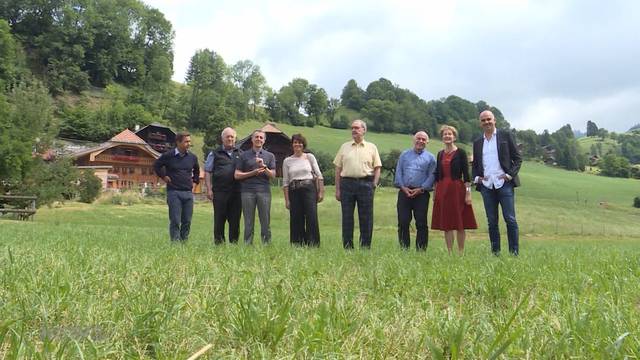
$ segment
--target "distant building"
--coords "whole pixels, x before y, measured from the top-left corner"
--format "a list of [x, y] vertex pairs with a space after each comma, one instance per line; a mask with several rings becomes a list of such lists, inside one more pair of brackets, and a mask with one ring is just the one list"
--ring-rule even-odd
[[[272, 123], [266, 123], [260, 130], [264, 131], [266, 135], [266, 140], [263, 148], [268, 151], [274, 153], [276, 160], [276, 176], [282, 177], [282, 165], [285, 158], [293, 154], [291, 146], [291, 139]], [[250, 134], [237, 142], [237, 147], [243, 150], [248, 150], [252, 148], [251, 135]]]
[[176, 133], [168, 127], [157, 123], [153, 123], [136, 131], [135, 134], [149, 145], [156, 151], [160, 153], [163, 153], [174, 147], [176, 138]]
[[96, 176], [102, 180], [104, 190], [139, 189], [148, 187], [156, 188], [163, 184], [153, 171], [153, 163], [161, 154], [130, 130], [126, 129], [108, 141], [94, 147], [76, 152], [70, 155], [77, 167], [81, 169], [93, 169]]

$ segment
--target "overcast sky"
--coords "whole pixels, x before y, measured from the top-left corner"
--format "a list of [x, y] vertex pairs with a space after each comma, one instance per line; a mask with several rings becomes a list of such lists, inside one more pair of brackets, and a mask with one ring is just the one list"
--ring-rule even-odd
[[196, 50], [207, 48], [219, 53], [229, 65], [246, 58], [259, 65], [270, 86], [276, 90], [296, 77], [301, 77], [324, 88], [331, 97], [339, 97], [347, 81], [353, 77], [362, 88], [382, 76], [426, 100], [438, 99], [453, 94], [474, 102], [484, 100], [500, 109], [515, 128], [553, 131], [568, 123], [575, 129], [585, 131], [587, 119], [602, 127], [621, 133], [640, 121], [640, 1], [553, 0], [413, 1], [285, 0], [253, 1], [231, 0], [143, 0], [163, 12], [175, 30], [174, 53], [174, 80], [183, 82], [190, 59]]

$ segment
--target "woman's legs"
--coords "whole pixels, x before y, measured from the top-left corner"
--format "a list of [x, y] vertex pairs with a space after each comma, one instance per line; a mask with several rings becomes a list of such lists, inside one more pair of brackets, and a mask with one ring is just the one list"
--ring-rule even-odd
[[452, 230], [450, 231], [444, 231], [444, 235], [447, 248], [447, 249], [450, 255], [451, 254], [453, 245], [454, 237], [454, 231]]

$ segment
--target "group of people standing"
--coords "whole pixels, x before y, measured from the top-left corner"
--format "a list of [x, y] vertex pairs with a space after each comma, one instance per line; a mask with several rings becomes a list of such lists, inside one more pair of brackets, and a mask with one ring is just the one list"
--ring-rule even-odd
[[[514, 188], [519, 186], [518, 174], [522, 161], [520, 154], [511, 133], [497, 129], [492, 111], [484, 111], [478, 116], [484, 135], [473, 142], [472, 170], [470, 175], [468, 157], [465, 150], [456, 146], [457, 130], [448, 124], [441, 127], [440, 134], [444, 147], [436, 156], [425, 150], [430, 138], [425, 131], [417, 131], [413, 137], [413, 147], [402, 152], [397, 162], [394, 184], [399, 190], [397, 198], [398, 238], [401, 248], [408, 249], [410, 245], [410, 223], [415, 218], [416, 250], [426, 250], [428, 242], [428, 225], [427, 216], [430, 199], [430, 192], [434, 192], [431, 228], [443, 231], [448, 251], [452, 252], [455, 238], [459, 253], [464, 252], [465, 230], [477, 228], [472, 206], [471, 193], [472, 185], [481, 193], [487, 217], [492, 253], [500, 253], [500, 235], [498, 223], [498, 209], [500, 205], [507, 228], [509, 250], [514, 256], [519, 254], [518, 226], [516, 221]], [[252, 148], [244, 152], [236, 147], [236, 131], [227, 127], [221, 134], [222, 145], [208, 154], [205, 165], [205, 180], [208, 198], [213, 201], [214, 219], [213, 240], [215, 244], [225, 243], [225, 228], [228, 223], [228, 239], [232, 244], [238, 242], [241, 213], [244, 220], [244, 242], [252, 245], [256, 207], [258, 211], [262, 243], [268, 244], [271, 240], [270, 219], [271, 196], [270, 182], [276, 175], [275, 155], [263, 148], [267, 135], [259, 129], [251, 134]], [[342, 241], [345, 249], [353, 249], [354, 211], [357, 206], [360, 232], [359, 244], [361, 248], [370, 248], [373, 232], [374, 195], [380, 181], [381, 159], [375, 144], [365, 141], [366, 123], [360, 119], [351, 123], [352, 139], [341, 146], [334, 159], [336, 183], [335, 196], [342, 206]], [[285, 159], [282, 166], [284, 201], [290, 212], [290, 242], [295, 245], [319, 246], [320, 240], [317, 205], [324, 197], [323, 177], [317, 159], [307, 151], [307, 139], [299, 133], [292, 136], [293, 154]], [[188, 151], [191, 143], [189, 134], [181, 133], [177, 135], [176, 148], [162, 155], [154, 165], [155, 173], [167, 183], [167, 203], [169, 207], [170, 234], [172, 241], [187, 241], [193, 207], [192, 186], [199, 182], [199, 168], [197, 158]]]

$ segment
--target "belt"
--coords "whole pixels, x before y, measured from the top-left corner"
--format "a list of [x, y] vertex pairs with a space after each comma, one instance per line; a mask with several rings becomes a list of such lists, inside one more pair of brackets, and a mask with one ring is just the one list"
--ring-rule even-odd
[[373, 181], [373, 176], [367, 176], [363, 177], [341, 177], [341, 179], [356, 181]]

